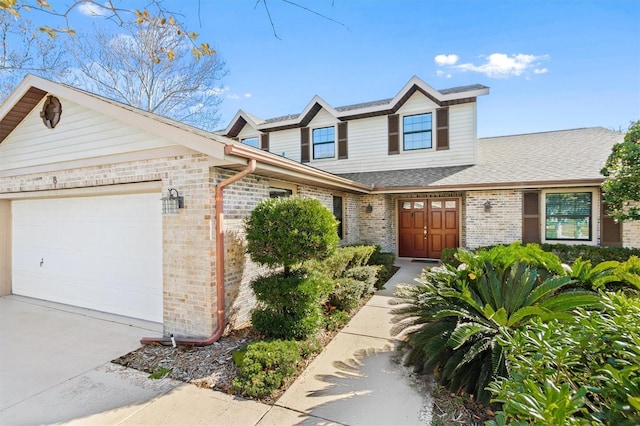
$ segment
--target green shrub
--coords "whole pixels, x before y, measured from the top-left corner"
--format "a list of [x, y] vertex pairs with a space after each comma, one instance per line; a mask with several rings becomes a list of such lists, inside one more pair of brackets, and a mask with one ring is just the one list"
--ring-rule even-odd
[[381, 266], [376, 282], [374, 285], [376, 289], [381, 290], [389, 280], [395, 274], [399, 268], [394, 266], [395, 260], [395, 253], [381, 252], [379, 245], [367, 264], [372, 265], [377, 265]]
[[335, 281], [334, 289], [333, 292], [329, 295], [328, 302], [337, 309], [349, 312], [358, 306], [364, 289], [364, 283], [352, 278], [340, 278]]
[[267, 199], [259, 203], [245, 222], [247, 242], [247, 250], [253, 260], [258, 263], [270, 266], [284, 266], [285, 274], [289, 274], [290, 268], [308, 259], [321, 259], [330, 255], [335, 249], [339, 241], [337, 234], [337, 221], [327, 207], [315, 199], [296, 197]]
[[502, 333], [499, 341], [506, 351], [509, 377], [497, 380], [489, 386], [495, 401], [502, 402], [503, 407], [493, 424], [540, 424], [551, 425], [594, 424], [629, 425], [636, 424], [640, 416], [640, 299], [627, 297], [623, 294], [606, 293], [602, 298], [603, 311], [576, 310], [575, 315], [569, 322], [535, 320], [526, 327], [511, 333]]
[[339, 330], [345, 326], [350, 320], [350, 316], [345, 312], [341, 310], [335, 309], [327, 314], [325, 318], [325, 328], [329, 331], [334, 331]]
[[303, 359], [307, 358], [314, 354], [320, 353], [323, 348], [322, 343], [315, 337], [311, 337], [305, 340], [297, 342], [299, 349], [300, 354]]
[[345, 278], [352, 278], [357, 280], [363, 282], [363, 292], [361, 297], [375, 292], [375, 285], [377, 278], [378, 273], [382, 267], [380, 265], [372, 266], [368, 265], [366, 266], [359, 266], [348, 269], [345, 273]]
[[[449, 265], [424, 269], [418, 286], [400, 286], [395, 295], [403, 306], [394, 310], [395, 334], [407, 329], [407, 339], [410, 349], [406, 360], [422, 371], [436, 370], [442, 383], [453, 392], [463, 390], [474, 395], [479, 402], [487, 403], [490, 395], [485, 388], [492, 379], [506, 375], [506, 366], [502, 347], [497, 343], [500, 332], [519, 329], [530, 318], [566, 318], [570, 310], [578, 306], [597, 305], [599, 298], [596, 293], [585, 291], [563, 291], [573, 281], [568, 277], [554, 277], [547, 268], [556, 268], [553, 258], [533, 248], [515, 245], [507, 247], [498, 246], [476, 255], [463, 250], [458, 251], [459, 260], [465, 260], [465, 267], [455, 268]], [[538, 269], [516, 260], [518, 253], [527, 261], [542, 264], [548, 267]]]
[[232, 387], [235, 392], [251, 397], [258, 398], [266, 397], [281, 386], [287, 379], [295, 374], [297, 366], [301, 359], [298, 345], [292, 341], [276, 340], [272, 341], [260, 341], [249, 344], [239, 369], [239, 375], [232, 382]]
[[251, 284], [253, 290], [260, 305], [252, 311], [252, 323], [254, 327], [268, 336], [289, 339], [302, 339], [316, 332], [323, 325], [322, 312], [322, 305], [333, 288], [333, 281], [327, 277], [317, 273], [308, 273], [302, 270], [297, 270], [286, 276], [284, 272], [255, 279]]
[[320, 272], [334, 279], [345, 277], [346, 272], [350, 269], [360, 267], [365, 265], [375, 250], [375, 246], [364, 246], [349, 246], [337, 248], [331, 255], [323, 259], [312, 260], [305, 262], [304, 267], [310, 269]]

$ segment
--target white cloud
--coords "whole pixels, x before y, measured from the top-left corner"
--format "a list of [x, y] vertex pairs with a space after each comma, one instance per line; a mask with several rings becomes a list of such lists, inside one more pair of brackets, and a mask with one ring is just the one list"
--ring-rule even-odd
[[444, 77], [448, 79], [452, 77], [452, 74], [450, 73], [445, 72], [441, 70], [437, 70], [436, 73], [436, 75], [440, 77]]
[[546, 68], [543, 68], [539, 69], [534, 69], [534, 73], [537, 74], [544, 74], [548, 72], [548, 69]]
[[101, 6], [94, 3], [81, 3], [77, 8], [80, 13], [87, 16], [106, 16], [109, 11], [107, 9]]
[[245, 93], [244, 96], [246, 98], [251, 98], [252, 96], [252, 94], [250, 93]]
[[240, 96], [236, 94], [228, 94], [227, 97], [229, 99], [237, 100], [240, 99]]
[[434, 60], [438, 66], [452, 65], [456, 64], [459, 59], [458, 55], [452, 54], [446, 55], [442, 54], [438, 54], [440, 55], [435, 56]]
[[480, 65], [476, 65], [472, 63], [466, 63], [454, 66], [456, 68], [465, 71], [470, 71], [482, 73], [492, 78], [507, 78], [513, 76], [519, 76], [527, 72], [533, 68], [535, 74], [542, 74], [548, 71], [546, 68], [537, 68], [537, 73], [535, 67], [539, 65], [541, 61], [549, 60], [549, 55], [537, 56], [524, 54], [510, 55], [499, 53], [493, 53], [487, 57], [486, 63]]

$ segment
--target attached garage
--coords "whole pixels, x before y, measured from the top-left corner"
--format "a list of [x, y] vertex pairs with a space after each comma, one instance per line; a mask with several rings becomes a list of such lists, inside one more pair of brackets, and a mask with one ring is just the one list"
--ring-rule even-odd
[[162, 222], [160, 193], [15, 200], [11, 204], [12, 293], [157, 322], [163, 321]]

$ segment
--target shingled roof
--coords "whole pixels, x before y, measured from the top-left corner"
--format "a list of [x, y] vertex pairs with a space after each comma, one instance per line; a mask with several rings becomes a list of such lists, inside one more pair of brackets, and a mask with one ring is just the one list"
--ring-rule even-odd
[[379, 190], [424, 187], [431, 190], [470, 187], [558, 185], [563, 182], [575, 184], [588, 181], [595, 182], [602, 180], [600, 172], [614, 144], [623, 140], [623, 134], [599, 127], [485, 138], [478, 139], [478, 164], [467, 166], [443, 167], [388, 171], [340, 174], [340, 176], [371, 186]]

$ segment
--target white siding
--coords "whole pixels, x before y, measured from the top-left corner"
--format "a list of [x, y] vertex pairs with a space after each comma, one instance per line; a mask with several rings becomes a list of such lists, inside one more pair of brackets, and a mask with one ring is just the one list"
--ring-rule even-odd
[[90, 110], [61, 97], [63, 111], [60, 122], [54, 129], [46, 128], [39, 115], [42, 105], [37, 106], [0, 145], [0, 170], [6, 170], [117, 154], [174, 146], [176, 145], [167, 139], [161, 138], [103, 115], [98, 111]]
[[245, 124], [245, 125], [239, 133], [237, 137], [238, 137], [239, 142], [240, 141], [245, 138], [258, 137], [260, 136], [260, 132], [251, 127], [249, 124]]
[[[449, 107], [449, 117], [450, 149], [437, 151], [435, 149], [403, 152], [398, 155], [388, 155], [387, 116], [368, 118], [348, 121], [348, 159], [342, 160], [332, 159], [312, 160], [309, 165], [334, 173], [341, 173], [424, 168], [474, 164], [476, 160], [476, 103], [469, 103]], [[271, 152], [279, 154], [286, 153], [286, 157], [300, 162], [300, 138], [299, 129], [271, 133]], [[398, 111], [399, 116], [429, 112], [434, 113], [434, 121], [433, 144], [435, 148], [435, 112], [437, 105], [417, 91]], [[339, 121], [322, 109], [309, 124], [310, 129], [334, 125]]]
[[299, 162], [301, 160], [300, 135], [300, 129], [298, 128], [270, 133], [270, 152], [276, 154], [285, 156], [285, 157]]

